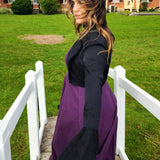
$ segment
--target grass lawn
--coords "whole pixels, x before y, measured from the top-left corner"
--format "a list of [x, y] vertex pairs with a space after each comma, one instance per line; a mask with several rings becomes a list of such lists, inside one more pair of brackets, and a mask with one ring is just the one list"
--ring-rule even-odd
[[[24, 77], [26, 72], [30, 69], [35, 69], [34, 65], [37, 60], [43, 61], [44, 65], [47, 112], [48, 117], [58, 114], [57, 106], [59, 103], [64, 76], [67, 70], [65, 66], [64, 59], [66, 53], [77, 38], [74, 34], [74, 30], [70, 21], [62, 13], [57, 15], [29, 15], [25, 16], [11, 15], [0, 15], [0, 96], [0, 119], [2, 119], [23, 87], [25, 81]], [[122, 65], [126, 70], [126, 74], [127, 78], [139, 86], [160, 101], [160, 16], [127, 16], [115, 14], [108, 14], [107, 17], [108, 21], [108, 25], [114, 34], [116, 39], [113, 53], [111, 67], [113, 68], [118, 65]], [[156, 160], [160, 159], [160, 122], [157, 120], [137, 102], [127, 94], [126, 97], [126, 152], [130, 160]], [[27, 121], [27, 114], [25, 109], [11, 138], [12, 159], [29, 159], [29, 149]], [[50, 35], [52, 34], [63, 35], [66, 40], [62, 44], [48, 45], [40, 45], [27, 40], [18, 39], [17, 36], [25, 34], [35, 34]], [[109, 77], [108, 82], [112, 87], [113, 82]]]

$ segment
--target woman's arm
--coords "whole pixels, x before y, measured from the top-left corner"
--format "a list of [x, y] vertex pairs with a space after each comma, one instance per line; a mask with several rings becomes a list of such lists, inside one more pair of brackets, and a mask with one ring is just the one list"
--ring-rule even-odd
[[98, 131], [99, 121], [100, 120], [101, 104], [102, 86], [105, 81], [106, 81], [105, 76], [108, 72], [109, 67], [107, 64], [107, 58], [108, 54], [105, 52], [98, 54], [101, 50], [102, 51], [106, 49], [102, 46], [100, 45], [93, 45], [95, 46], [91, 46], [87, 47], [84, 53], [83, 61], [85, 68], [85, 97], [84, 116], [84, 127], [91, 128], [89, 129], [94, 129]]

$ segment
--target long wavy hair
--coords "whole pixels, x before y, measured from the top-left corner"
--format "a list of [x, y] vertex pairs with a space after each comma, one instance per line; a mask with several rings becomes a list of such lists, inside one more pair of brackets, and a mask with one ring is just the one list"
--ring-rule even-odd
[[[106, 10], [105, 5], [106, 7], [106, 0], [77, 0], [79, 4], [83, 5], [86, 9], [86, 13], [83, 14], [85, 15], [81, 15], [82, 19], [83, 17], [87, 17], [84, 29], [82, 31], [83, 25], [84, 24], [76, 24], [75, 18], [73, 22], [75, 27], [75, 32], [80, 34], [80, 39], [82, 39], [92, 28], [96, 27], [97, 31], [102, 34], [106, 40], [108, 45], [108, 54], [110, 54], [110, 50], [112, 49], [113, 45], [115, 39], [114, 36], [110, 30], [107, 25], [106, 16], [107, 11]], [[71, 0], [67, 0], [68, 7], [68, 11], [66, 13], [67, 16], [70, 20], [69, 14], [72, 13], [73, 13], [73, 1]]]

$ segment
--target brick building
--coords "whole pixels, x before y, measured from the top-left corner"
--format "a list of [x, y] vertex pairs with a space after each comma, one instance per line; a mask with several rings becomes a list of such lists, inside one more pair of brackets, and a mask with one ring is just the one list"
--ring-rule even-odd
[[[9, 8], [10, 8], [11, 5], [13, 1], [16, 1], [14, 0], [0, 0], [0, 8], [4, 7]], [[33, 9], [39, 9], [39, 5], [38, 0], [31, 0], [33, 5]]]
[[[128, 9], [132, 12], [133, 11], [137, 11], [137, 12], [139, 11], [139, 7], [143, 5], [142, 4], [143, 2], [147, 2], [147, 9], [154, 8], [154, 9], [156, 8], [160, 8], [160, 0], [106, 0], [106, 8], [111, 12], [119, 11], [123, 11]], [[0, 8], [3, 7], [10, 8], [11, 4], [14, 0], [0, 0]], [[59, 0], [57, 1], [61, 3], [61, 10], [65, 12], [66, 10], [67, 4], [67, 0]], [[38, 0], [31, 0], [33, 5], [33, 9], [39, 9], [39, 5]]]
[[139, 7], [143, 5], [142, 4], [143, 2], [147, 2], [147, 9], [154, 8], [152, 9], [159, 8], [160, 8], [160, 0], [107, 0], [106, 3], [106, 7], [110, 12], [119, 11], [130, 10], [131, 12], [133, 11], [137, 11], [137, 12], [139, 11]]

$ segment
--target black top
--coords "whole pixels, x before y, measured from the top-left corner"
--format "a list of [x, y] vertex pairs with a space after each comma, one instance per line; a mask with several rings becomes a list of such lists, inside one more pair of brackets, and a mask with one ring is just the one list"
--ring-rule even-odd
[[81, 40], [77, 40], [69, 52], [67, 59], [67, 64], [69, 76], [69, 82], [74, 85], [85, 87], [85, 95], [84, 118], [84, 122], [83, 127], [81, 130], [71, 141], [65, 148], [57, 160], [96, 160], [96, 152], [98, 148], [98, 130], [100, 117], [101, 107], [101, 103], [102, 87], [105, 82], [107, 78], [109, 67], [111, 57], [111, 53], [107, 63], [108, 51], [99, 54], [100, 51], [103, 51], [108, 49], [107, 43], [104, 37], [96, 31], [91, 31]]

